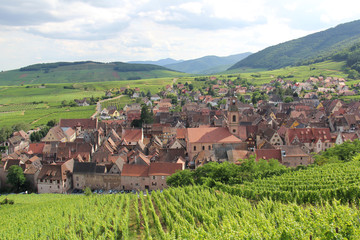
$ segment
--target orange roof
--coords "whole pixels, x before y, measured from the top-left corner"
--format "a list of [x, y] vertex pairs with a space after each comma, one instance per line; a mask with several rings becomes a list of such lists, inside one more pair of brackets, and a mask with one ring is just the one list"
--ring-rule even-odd
[[29, 146], [28, 152], [32, 151], [30, 152], [33, 154], [41, 154], [43, 153], [43, 149], [45, 145], [45, 143], [30, 143]]
[[142, 129], [126, 129], [125, 132], [124, 136], [123, 134], [123, 139], [128, 142], [137, 142], [141, 140], [142, 138]]
[[122, 171], [121, 176], [128, 176], [147, 177], [148, 175], [149, 170], [149, 166], [142, 165], [124, 164], [123, 167]]
[[241, 140], [230, 133], [227, 128], [217, 127], [212, 128], [210, 127], [206, 127], [204, 128], [188, 128], [187, 131], [188, 141], [192, 143], [238, 143], [242, 142]]
[[184, 139], [186, 138], [186, 134], [187, 130], [186, 128], [178, 128], [177, 131], [176, 135], [177, 133], [177, 138], [180, 139]]
[[182, 170], [182, 165], [181, 163], [177, 163], [159, 162], [155, 162], [150, 164], [149, 173], [149, 175], [159, 175], [163, 176], [166, 175], [171, 175], [175, 173], [176, 171], [181, 170]]

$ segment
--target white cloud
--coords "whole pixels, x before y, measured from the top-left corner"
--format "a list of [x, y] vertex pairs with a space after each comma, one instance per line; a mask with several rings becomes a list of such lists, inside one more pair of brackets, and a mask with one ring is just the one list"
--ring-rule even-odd
[[249, 1], [227, 0], [173, 0], [169, 1], [157, 0], [106, 0], [102, 1], [92, 0], [34, 0], [30, 1], [12, 0], [3, 0], [0, 6], [0, 65], [2, 69], [10, 69], [39, 62], [92, 60], [98, 61], [153, 60], [164, 58], [188, 59], [209, 55], [217, 55], [222, 56], [250, 51], [254, 52], [275, 44], [303, 36], [313, 32], [332, 27], [340, 23], [360, 18], [360, 2], [345, 0], [341, 2], [320, 0], [322, 1], [305, 0], [298, 2], [283, 0], [255, 0]]

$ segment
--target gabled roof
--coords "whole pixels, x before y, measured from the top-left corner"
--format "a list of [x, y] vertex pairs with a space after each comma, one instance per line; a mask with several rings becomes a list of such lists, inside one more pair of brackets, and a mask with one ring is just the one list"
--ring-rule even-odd
[[255, 152], [256, 156], [256, 160], [264, 159], [267, 160], [272, 159], [276, 159], [280, 162], [282, 162], [281, 150], [279, 149], [256, 149]]
[[327, 141], [331, 141], [331, 136], [330, 129], [328, 128], [308, 128], [304, 129], [298, 128], [300, 129], [287, 129], [287, 133], [288, 137], [290, 143], [297, 137], [301, 143], [307, 143], [316, 142], [320, 139], [323, 142]]
[[57, 165], [59, 164], [53, 165], [49, 165], [48, 163], [47, 165], [43, 165], [43, 166], [38, 176], [38, 179], [43, 180], [62, 180], [66, 179], [66, 172], [62, 173], [62, 165]]
[[68, 127], [73, 128], [80, 127], [83, 129], [97, 129], [98, 123], [97, 119], [60, 119], [60, 124], [59, 122], [60, 127]]
[[149, 172], [149, 176], [153, 176], [157, 175], [164, 176], [168, 176], [174, 174], [176, 171], [181, 170], [182, 170], [182, 164], [180, 163], [162, 163], [158, 162], [158, 163], [155, 162], [150, 164]]
[[123, 134], [123, 139], [127, 142], [137, 142], [141, 140], [142, 140], [142, 129], [126, 129], [125, 132], [124, 136]]
[[239, 143], [242, 141], [241, 140], [230, 133], [227, 128], [217, 127], [212, 128], [210, 127], [206, 127], [202, 128], [187, 128], [187, 136], [190, 143]]
[[126, 164], [125, 164], [124, 163], [122, 171], [121, 176], [126, 176], [143, 177], [148, 177], [149, 170], [149, 166], [145, 165]]
[[42, 154], [43, 152], [43, 148], [44, 150], [45, 143], [31, 143], [29, 144], [28, 153], [33, 154]]

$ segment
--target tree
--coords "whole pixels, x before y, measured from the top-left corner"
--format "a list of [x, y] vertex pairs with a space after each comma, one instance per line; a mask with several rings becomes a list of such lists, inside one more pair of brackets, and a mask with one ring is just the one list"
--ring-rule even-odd
[[141, 112], [141, 123], [149, 124], [153, 122], [153, 115], [151, 111], [149, 111], [148, 106], [144, 104], [142, 107]]
[[194, 88], [193, 84], [189, 84], [188, 86], [190, 91], [192, 91]]
[[150, 90], [148, 90], [146, 96], [150, 99], [151, 98], [151, 94]]
[[26, 179], [25, 178], [23, 171], [21, 167], [16, 165], [14, 165], [9, 168], [7, 178], [7, 182], [13, 186], [16, 192], [19, 192], [21, 188], [22, 188], [24, 184]]
[[52, 119], [54, 120], [49, 120], [47, 124], [48, 127], [54, 127], [57, 123], [56, 119]]

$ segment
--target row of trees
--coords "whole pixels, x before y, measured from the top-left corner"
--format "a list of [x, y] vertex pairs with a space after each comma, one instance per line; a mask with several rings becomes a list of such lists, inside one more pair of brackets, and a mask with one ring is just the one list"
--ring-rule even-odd
[[187, 170], [180, 171], [167, 178], [167, 185], [174, 187], [192, 185], [204, 185], [213, 186], [215, 182], [219, 182], [231, 185], [236, 184], [240, 184], [247, 181], [252, 181], [255, 179], [267, 177], [274, 175], [280, 175], [291, 170], [293, 170], [282, 165], [275, 159], [270, 159], [269, 161], [263, 160], [256, 161], [254, 154], [247, 159], [243, 160], [241, 165], [237, 165], [232, 163], [226, 162], [223, 163], [211, 162], [193, 171]]

